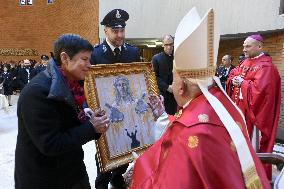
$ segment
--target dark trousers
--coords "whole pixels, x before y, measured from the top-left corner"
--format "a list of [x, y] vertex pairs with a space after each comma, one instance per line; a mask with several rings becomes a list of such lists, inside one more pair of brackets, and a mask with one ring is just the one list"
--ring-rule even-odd
[[117, 168], [114, 170], [102, 173], [99, 168], [99, 162], [98, 164], [97, 154], [96, 156], [97, 175], [96, 179], [95, 184], [96, 189], [108, 189], [108, 187], [109, 181], [115, 188], [120, 189], [126, 189], [126, 185], [123, 178], [122, 174], [124, 174], [127, 169], [128, 165], [128, 164], [122, 166]]
[[167, 114], [174, 115], [177, 111], [177, 104], [172, 93], [166, 92], [165, 93], [161, 93], [161, 94], [164, 98], [164, 100], [165, 110]]
[[87, 175], [82, 179], [78, 181], [80, 182], [78, 182], [74, 185], [70, 188], [72, 189], [91, 189], [91, 186], [90, 185], [88, 176]]

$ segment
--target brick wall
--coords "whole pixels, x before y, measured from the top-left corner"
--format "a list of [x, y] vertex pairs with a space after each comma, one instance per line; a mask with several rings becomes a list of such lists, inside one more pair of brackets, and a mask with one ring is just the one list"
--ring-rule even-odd
[[0, 0], [0, 49], [5, 48], [10, 48], [14, 49], [27, 48], [38, 50], [39, 56], [30, 57], [24, 56], [0, 56], [0, 60], [20, 60], [26, 58], [30, 58], [38, 60], [41, 54], [48, 54], [53, 48], [53, 42], [61, 35], [65, 33], [73, 33], [78, 34], [87, 39], [93, 44], [98, 43], [98, 28], [99, 4], [98, 0], [86, 0], [82, 1], [74, 0], [57, 0], [53, 2], [55, 3], [47, 6], [47, 0], [33, 0], [33, 6], [20, 6], [18, 0], [10, 1], [6, 1]]
[[[282, 92], [281, 109], [281, 113], [279, 123], [279, 127], [280, 127], [284, 128], [284, 104], [283, 100], [284, 94], [284, 32], [275, 32], [275, 33], [264, 35], [265, 40], [264, 45], [264, 51], [269, 53], [271, 56], [273, 60], [273, 62], [277, 67], [281, 76], [281, 80], [282, 86], [281, 85]], [[221, 59], [223, 55], [228, 54], [232, 55], [234, 57], [233, 64], [236, 65], [238, 64], [238, 58], [239, 56], [242, 52], [243, 47], [242, 46], [244, 39], [243, 37], [243, 39], [225, 40], [221, 41], [220, 44], [218, 58], [218, 63], [221, 63]]]

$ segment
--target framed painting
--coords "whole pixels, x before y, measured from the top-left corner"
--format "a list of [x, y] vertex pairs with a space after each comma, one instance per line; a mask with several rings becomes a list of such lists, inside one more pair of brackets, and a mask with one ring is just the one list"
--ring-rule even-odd
[[155, 75], [151, 63], [124, 63], [122, 64], [96, 65], [92, 67], [85, 80], [85, 92], [88, 105], [91, 109], [95, 110], [99, 108], [104, 109], [109, 117], [110, 121], [110, 126], [106, 133], [101, 136], [99, 140], [96, 141], [96, 145], [99, 165], [102, 172], [108, 171], [130, 162], [133, 160], [132, 153], [133, 151], [139, 154], [143, 153], [150, 145], [154, 143], [154, 120], [152, 112], [147, 103], [149, 94], [158, 94], [158, 89]]

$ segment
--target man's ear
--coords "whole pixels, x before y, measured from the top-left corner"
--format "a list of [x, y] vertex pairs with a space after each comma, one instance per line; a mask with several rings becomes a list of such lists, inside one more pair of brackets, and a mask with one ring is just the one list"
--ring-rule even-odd
[[65, 65], [69, 64], [68, 63], [69, 57], [67, 53], [65, 52], [61, 52], [60, 57], [61, 63]]
[[184, 95], [186, 90], [186, 86], [185, 82], [180, 82], [178, 88], [178, 94], [180, 95]]
[[107, 33], [107, 27], [104, 27], [104, 31], [106, 35]]

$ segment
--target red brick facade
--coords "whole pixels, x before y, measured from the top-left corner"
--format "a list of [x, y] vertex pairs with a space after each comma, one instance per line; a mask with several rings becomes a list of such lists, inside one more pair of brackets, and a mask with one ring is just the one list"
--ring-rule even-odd
[[74, 0], [58, 0], [54, 1], [54, 4], [48, 5], [46, 0], [33, 0], [33, 6], [20, 6], [18, 0], [8, 1], [1, 0], [0, 5], [1, 9], [0, 14], [0, 49], [33, 49], [37, 51], [39, 55], [37, 56], [6, 56], [0, 55], [0, 60], [19, 60], [29, 58], [38, 60], [41, 54], [49, 54], [53, 47], [54, 40], [64, 33], [73, 33], [78, 34], [87, 39], [93, 44], [98, 43], [98, 34], [99, 0], [86, 0], [82, 1]]

